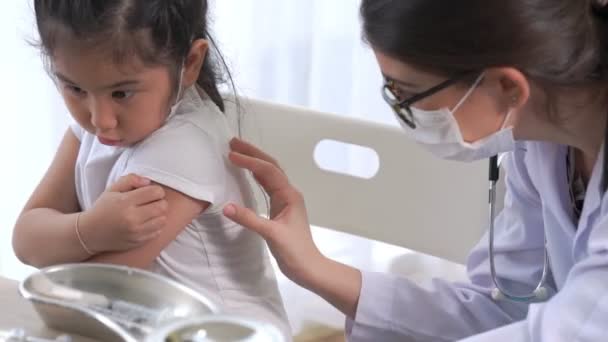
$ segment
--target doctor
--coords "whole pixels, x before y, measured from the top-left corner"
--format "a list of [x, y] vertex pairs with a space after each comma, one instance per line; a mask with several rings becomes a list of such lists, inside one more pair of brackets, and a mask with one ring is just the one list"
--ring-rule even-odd
[[[365, 38], [376, 54], [385, 82], [382, 93], [408, 136], [441, 158], [470, 161], [505, 153], [507, 191], [504, 210], [495, 221], [493, 255], [496, 272], [492, 277], [487, 234], [469, 255], [467, 283], [451, 283], [439, 280], [424, 289], [405, 279], [389, 275], [363, 272], [324, 257], [312, 241], [304, 200], [271, 157], [242, 141], [233, 141], [232, 163], [252, 171], [271, 196], [271, 221], [260, 218], [251, 211], [235, 205], [225, 206], [225, 215], [264, 236], [284, 273], [295, 282], [323, 297], [347, 316], [347, 334], [350, 341], [458, 341], [544, 341], [608, 341], [608, 233], [607, 164], [605, 143], [608, 108], [608, 19], [602, 2], [587, 0], [517, 0], [499, 1], [477, 0], [362, 0], [361, 11]], [[404, 217], [403, 229], [425, 229], [421, 227], [408, 227]]]

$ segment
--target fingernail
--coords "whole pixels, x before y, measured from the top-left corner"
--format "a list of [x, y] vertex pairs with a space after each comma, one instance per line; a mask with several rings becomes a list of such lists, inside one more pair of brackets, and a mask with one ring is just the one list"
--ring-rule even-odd
[[226, 206], [225, 206], [223, 211], [225, 216], [229, 216], [230, 217], [236, 215], [236, 208], [234, 205], [230, 204]]
[[151, 180], [147, 178], [142, 178], [144, 177], [140, 178], [140, 180], [141, 184], [146, 185], [147, 185], [151, 184]]

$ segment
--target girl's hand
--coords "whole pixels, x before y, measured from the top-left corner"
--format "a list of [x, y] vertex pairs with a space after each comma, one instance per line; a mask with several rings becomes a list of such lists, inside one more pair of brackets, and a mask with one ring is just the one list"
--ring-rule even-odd
[[130, 250], [158, 237], [165, 224], [168, 207], [164, 191], [160, 186], [152, 185], [150, 180], [131, 174], [121, 178], [100, 196], [91, 209], [82, 213], [79, 222], [79, 230], [82, 238], [89, 249], [95, 253]]

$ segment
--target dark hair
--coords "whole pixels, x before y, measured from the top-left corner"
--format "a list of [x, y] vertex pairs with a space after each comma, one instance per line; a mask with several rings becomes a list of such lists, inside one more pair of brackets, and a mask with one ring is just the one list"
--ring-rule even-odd
[[361, 11], [364, 28], [364, 38], [376, 49], [390, 56], [436, 72], [448, 75], [500, 66], [513, 66], [526, 73], [529, 77], [554, 85], [569, 86], [595, 80], [599, 77], [608, 78], [605, 73], [598, 74], [605, 52], [598, 27], [602, 22], [595, 19], [590, 0], [489, 1], [481, 0], [448, 1], [436, 0], [362, 0]]
[[193, 40], [206, 39], [210, 41], [210, 50], [204, 62], [197, 83], [221, 110], [225, 110], [224, 101], [219, 91], [219, 84], [223, 82], [221, 69], [217, 62], [219, 60], [232, 84], [232, 80], [222, 57], [209, 33], [209, 24], [207, 16], [208, 4], [207, 0], [35, 0], [34, 5], [40, 40], [39, 45], [46, 56], [52, 56], [58, 42], [73, 39], [91, 48], [103, 48], [109, 50], [115, 61], [119, 62], [126, 57], [136, 55], [146, 64], [163, 64], [171, 67], [176, 77], [179, 67], [189, 53]]
[[[447, 1], [443, 0], [362, 0], [360, 11], [363, 22], [363, 38], [375, 49], [391, 57], [432, 72], [450, 77], [466, 72], [479, 71], [492, 67], [511, 66], [520, 70], [546, 91], [549, 97], [549, 114], [554, 110], [553, 99], [557, 96], [554, 90], [577, 87], [598, 86], [597, 96], [606, 96], [608, 80], [608, 17], [606, 7], [597, 0], [528, 0], [524, 1], [508, 0], [501, 1], [475, 0]], [[604, 146], [604, 192], [608, 187], [608, 146]], [[605, 144], [608, 144], [608, 130], [607, 126]]]

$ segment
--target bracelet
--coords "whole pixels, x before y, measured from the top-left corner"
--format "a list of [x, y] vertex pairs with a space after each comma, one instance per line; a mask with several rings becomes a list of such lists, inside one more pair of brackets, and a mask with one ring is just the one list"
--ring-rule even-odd
[[85, 252], [91, 256], [95, 255], [87, 246], [83, 240], [80, 233], [80, 229], [79, 225], [80, 217], [82, 213], [78, 213], [76, 220], [75, 227], [76, 234], [79, 241], [82, 247], [85, 251]]

